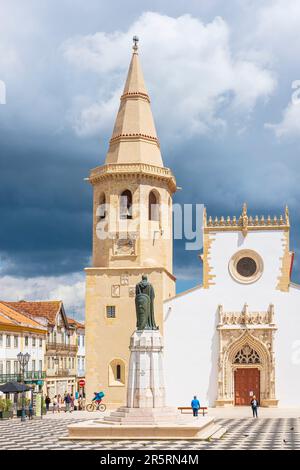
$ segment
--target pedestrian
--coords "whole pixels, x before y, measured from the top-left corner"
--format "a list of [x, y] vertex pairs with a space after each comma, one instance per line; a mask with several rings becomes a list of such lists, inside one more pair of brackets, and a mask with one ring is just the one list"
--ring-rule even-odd
[[72, 393], [70, 396], [71, 403], [70, 401], [70, 406], [71, 412], [74, 411], [75, 404], [74, 401], [74, 397]]
[[56, 410], [57, 412], [58, 407], [58, 404], [57, 395], [55, 395], [52, 401], [53, 406], [52, 409], [52, 410], [54, 414]]
[[69, 411], [70, 413], [71, 411], [70, 407], [71, 405], [71, 397], [69, 393], [67, 393], [64, 398], [65, 406], [65, 412]]
[[251, 402], [252, 414], [253, 412], [253, 419], [254, 417], [258, 418], [258, 415], [257, 410], [259, 405], [255, 395], [253, 395]]
[[34, 411], [33, 406], [32, 400], [31, 402], [30, 400], [29, 407], [29, 420], [32, 420], [33, 418]]
[[51, 399], [50, 398], [47, 394], [45, 399], [46, 409], [47, 413], [49, 411], [49, 407], [51, 402]]
[[79, 408], [79, 401], [77, 397], [75, 395], [74, 402], [74, 409], [76, 412]]
[[60, 413], [62, 402], [62, 398], [60, 394], [58, 394], [57, 399], [57, 407], [58, 413]]
[[78, 402], [78, 408], [81, 412], [82, 408], [82, 397], [83, 396], [79, 395]]
[[198, 412], [200, 408], [200, 403], [198, 399], [197, 400], [197, 396], [194, 396], [193, 400], [191, 402], [191, 406], [193, 411], [193, 415], [194, 417], [198, 417]]
[[82, 410], [85, 410], [86, 402], [85, 394], [82, 398]]

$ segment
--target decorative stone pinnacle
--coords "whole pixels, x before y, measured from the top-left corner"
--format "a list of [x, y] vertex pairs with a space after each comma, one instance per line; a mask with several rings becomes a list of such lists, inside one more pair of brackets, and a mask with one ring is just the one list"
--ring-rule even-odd
[[245, 203], [243, 204], [242, 215], [242, 232], [245, 238], [246, 234], [247, 236], [248, 226], [248, 221], [247, 208], [247, 204]]
[[289, 210], [287, 205], [286, 204], [285, 210], [285, 214], [286, 224], [289, 225]]
[[289, 218], [289, 211], [287, 207], [285, 209], [285, 213], [283, 216], [282, 213], [279, 217], [275, 215], [272, 217], [269, 215], [265, 217], [264, 215], [260, 216], [256, 215], [254, 217], [250, 215], [248, 216], [246, 203], [243, 204], [241, 215], [237, 217], [233, 216], [231, 219], [230, 216], [225, 217], [223, 216], [219, 218], [218, 217], [206, 216], [207, 224], [203, 227], [213, 231], [213, 230], [217, 229], [223, 231], [240, 229], [245, 237], [249, 231], [268, 228], [269, 229], [276, 229], [289, 228], [290, 223]]
[[203, 226], [206, 227], [207, 225], [207, 213], [206, 208], [204, 205], [203, 212]]
[[139, 40], [138, 36], [134, 35], [136, 36], [133, 36], [133, 44], [134, 42], [133, 49], [134, 53], [137, 53], [138, 49], [138, 44]]

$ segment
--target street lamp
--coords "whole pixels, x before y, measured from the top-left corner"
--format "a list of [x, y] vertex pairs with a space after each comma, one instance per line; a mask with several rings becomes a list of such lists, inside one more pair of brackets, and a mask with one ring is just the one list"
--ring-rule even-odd
[[[22, 381], [25, 389], [25, 370], [30, 358], [30, 354], [28, 353], [23, 354], [21, 351], [17, 356], [18, 362], [19, 362], [22, 376]], [[25, 421], [26, 420], [25, 407], [25, 391], [23, 388], [22, 395], [22, 406], [21, 421]]]

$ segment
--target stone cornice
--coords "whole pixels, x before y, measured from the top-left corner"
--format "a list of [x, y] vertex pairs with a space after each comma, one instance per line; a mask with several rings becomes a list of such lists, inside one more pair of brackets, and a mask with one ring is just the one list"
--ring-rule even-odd
[[98, 274], [102, 271], [105, 275], [106, 274], [110, 272], [112, 274], [116, 272], [136, 272], [138, 275], [142, 271], [146, 273], [150, 273], [154, 271], [162, 271], [166, 273], [172, 280], [176, 280], [176, 278], [172, 273], [162, 266], [151, 267], [147, 266], [138, 266], [130, 267], [126, 266], [126, 268], [118, 266], [101, 267], [97, 267], [93, 266], [95, 267], [87, 267], [84, 269], [87, 275], [92, 274]]
[[150, 104], [150, 99], [148, 94], [141, 92], [127, 92], [122, 95], [120, 99], [121, 101], [129, 99], [139, 99], [137, 98], [143, 99], [149, 102]]
[[100, 181], [109, 178], [124, 178], [124, 176], [137, 175], [149, 177], [167, 181], [171, 191], [174, 192], [176, 191], [176, 181], [170, 169], [165, 167], [160, 167], [143, 163], [133, 163], [129, 164], [108, 164], [101, 166], [92, 169], [89, 177], [89, 181], [92, 185], [96, 184]]
[[130, 133], [128, 134], [120, 134], [115, 136], [110, 139], [110, 145], [112, 145], [122, 141], [145, 141], [149, 143], [155, 144], [159, 147], [160, 147], [159, 140], [155, 137], [141, 133]]

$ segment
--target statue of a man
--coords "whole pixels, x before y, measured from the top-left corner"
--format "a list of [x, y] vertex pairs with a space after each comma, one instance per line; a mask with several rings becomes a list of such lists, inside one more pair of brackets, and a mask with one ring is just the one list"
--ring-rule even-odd
[[142, 275], [142, 279], [136, 286], [136, 295], [135, 299], [137, 322], [137, 329], [140, 330], [148, 329], [149, 330], [154, 330], [158, 329], [155, 322], [154, 313], [154, 298], [155, 296], [153, 286], [149, 282], [146, 275]]

